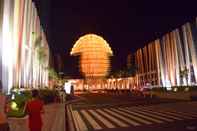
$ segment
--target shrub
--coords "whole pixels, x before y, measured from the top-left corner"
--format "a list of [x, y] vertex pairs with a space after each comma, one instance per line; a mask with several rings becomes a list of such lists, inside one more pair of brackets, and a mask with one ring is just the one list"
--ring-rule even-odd
[[[8, 102], [7, 105], [7, 112], [6, 112], [8, 117], [24, 117], [26, 114], [24, 110], [26, 101], [29, 101], [27, 100], [31, 99], [31, 92], [29, 91], [26, 91], [22, 92], [19, 93], [18, 91], [17, 93], [15, 92], [12, 93], [10, 97], [9, 95], [10, 99], [9, 97], [7, 101]], [[12, 107], [13, 102], [15, 104], [14, 106], [15, 108]], [[12, 99], [11, 98], [12, 96], [16, 96]]]
[[159, 92], [182, 92], [193, 91], [197, 91], [197, 86], [175, 86], [171, 87], [173, 89], [171, 91], [167, 91], [165, 87], [153, 88], [152, 87], [152, 91]]
[[[25, 106], [25, 103], [32, 98], [31, 93], [31, 91], [30, 91], [24, 90], [26, 91], [16, 92], [12, 92], [12, 93], [9, 97], [8, 95], [7, 103], [6, 112], [8, 117], [24, 117], [26, 114], [24, 110]], [[39, 94], [41, 99], [43, 100], [45, 104], [48, 104], [54, 102], [55, 100], [58, 96], [58, 92], [56, 90], [42, 89], [43, 90], [39, 90]], [[16, 105], [13, 105], [17, 108], [13, 109], [12, 106], [13, 102]], [[14, 95], [16, 97], [13, 99], [10, 98]]]
[[46, 104], [48, 104], [54, 102], [55, 100], [58, 96], [58, 92], [55, 90], [43, 89], [39, 91], [40, 97], [44, 102]]
[[191, 91], [197, 91], [197, 86], [190, 86], [189, 89]]
[[155, 92], [167, 92], [166, 88], [162, 87], [157, 87], [150, 89]]

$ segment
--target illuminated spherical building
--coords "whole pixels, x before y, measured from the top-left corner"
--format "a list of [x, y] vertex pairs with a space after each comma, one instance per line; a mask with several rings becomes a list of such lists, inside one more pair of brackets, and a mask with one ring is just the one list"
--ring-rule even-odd
[[113, 55], [113, 54], [111, 49], [108, 43], [101, 37], [97, 35], [93, 34], [88, 34], [81, 37], [77, 41], [74, 45], [70, 53], [71, 55], [76, 56], [80, 55], [80, 70], [82, 74], [83, 74], [85, 78], [101, 78], [107, 75], [108, 72], [110, 68], [110, 57], [108, 57]]

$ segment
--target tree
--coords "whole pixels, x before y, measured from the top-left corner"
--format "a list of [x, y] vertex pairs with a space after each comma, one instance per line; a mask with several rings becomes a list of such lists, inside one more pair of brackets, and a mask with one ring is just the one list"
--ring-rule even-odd
[[[39, 81], [39, 85], [43, 86], [41, 85], [43, 84], [42, 81], [43, 81], [42, 78], [42, 72], [40, 72], [46, 68], [44, 64], [45, 64], [45, 60], [48, 58], [46, 58], [47, 56], [45, 50], [44, 45], [42, 45], [42, 37], [40, 36], [38, 36], [35, 41], [34, 46], [35, 49], [37, 53], [37, 59], [39, 63], [39, 77], [38, 75]], [[34, 33], [35, 32], [31, 33], [34, 34]]]
[[188, 87], [188, 78], [189, 68], [188, 70], [186, 66], [183, 70], [180, 70], [180, 77], [183, 81], [183, 78], [186, 78], [186, 84]]
[[49, 79], [54, 80], [58, 80], [59, 79], [58, 74], [53, 68], [47, 68], [49, 75]]

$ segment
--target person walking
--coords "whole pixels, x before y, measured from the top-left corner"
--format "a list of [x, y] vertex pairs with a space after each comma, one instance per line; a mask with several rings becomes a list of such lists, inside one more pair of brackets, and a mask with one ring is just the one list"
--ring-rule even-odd
[[42, 129], [43, 121], [42, 123], [41, 113], [44, 113], [43, 106], [44, 105], [43, 101], [39, 99], [39, 95], [38, 90], [32, 90], [32, 100], [28, 101], [26, 105], [26, 111], [29, 115], [29, 127], [30, 131], [41, 131]]

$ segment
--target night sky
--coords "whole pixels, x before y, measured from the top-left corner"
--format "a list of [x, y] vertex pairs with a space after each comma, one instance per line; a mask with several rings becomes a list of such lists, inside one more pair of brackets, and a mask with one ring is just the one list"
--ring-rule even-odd
[[[75, 58], [69, 56], [69, 52], [76, 41], [79, 37], [88, 33], [93, 33], [97, 34], [101, 36], [108, 42], [112, 49], [114, 53], [112, 64], [112, 69], [114, 70], [122, 68], [126, 65], [126, 58], [129, 53], [134, 53], [137, 49], [142, 47], [148, 43], [160, 37], [166, 33], [180, 26], [186, 22], [194, 20], [197, 15], [197, 9], [196, 4], [191, 1], [185, 0], [170, 0], [172, 1], [163, 0], [163, 2], [160, 0], [150, 2], [150, 0], [146, 0], [142, 1], [138, 0], [78, 0], [35, 0], [38, 8], [39, 14], [41, 18], [41, 22], [47, 35], [50, 47], [53, 55], [60, 55], [64, 64], [64, 67], [63, 71], [70, 74], [75, 73], [77, 69], [76, 60]], [[56, 57], [53, 58], [56, 60]]]

